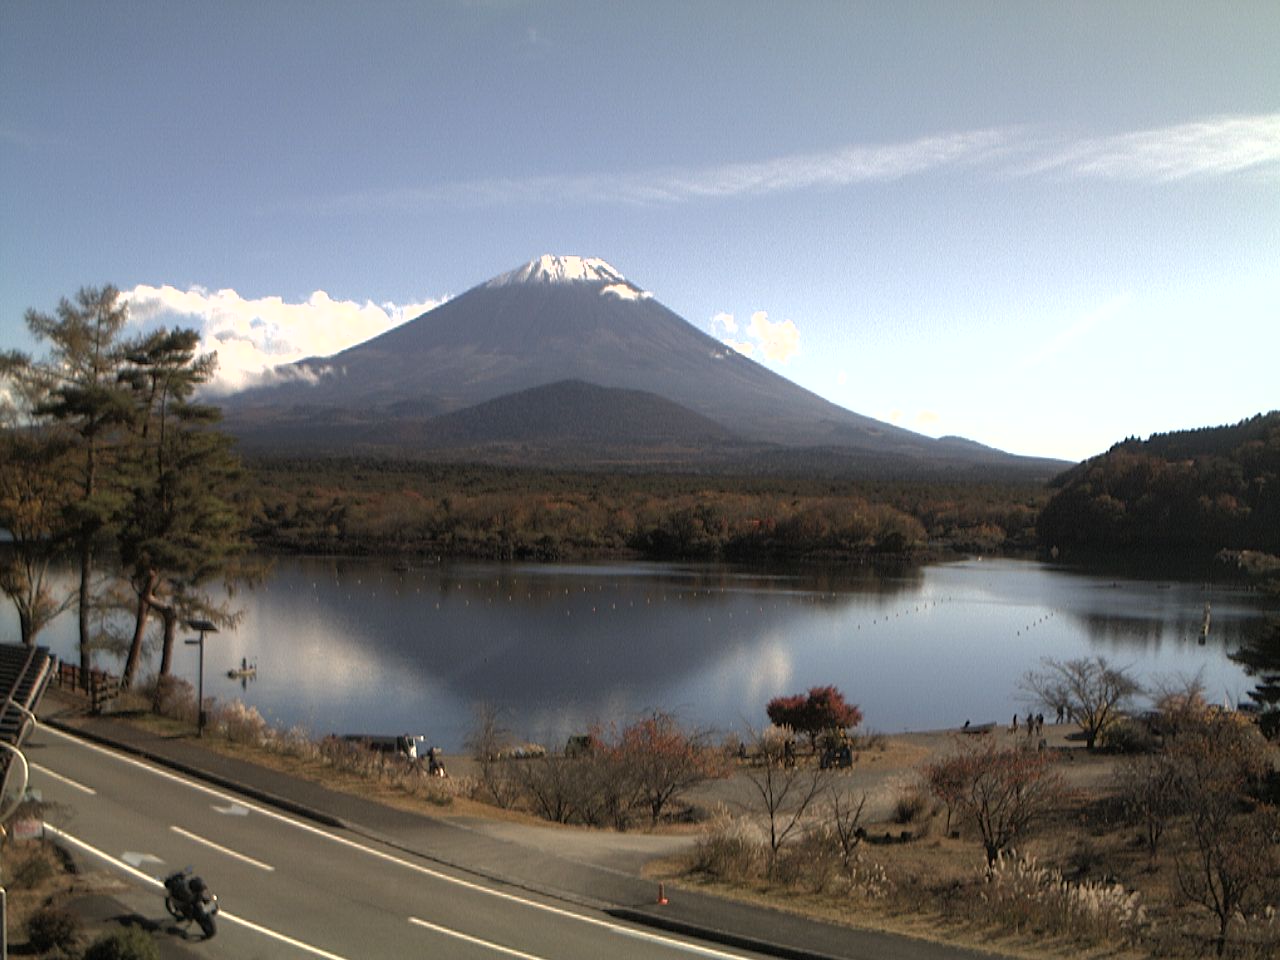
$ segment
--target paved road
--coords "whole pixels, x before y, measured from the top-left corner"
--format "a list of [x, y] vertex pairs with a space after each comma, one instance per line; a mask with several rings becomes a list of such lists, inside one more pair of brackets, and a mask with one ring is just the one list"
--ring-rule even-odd
[[198, 949], [209, 958], [321, 957], [348, 960], [371, 957], [552, 958], [748, 958], [760, 955], [715, 947], [619, 922], [601, 913], [488, 882], [336, 830], [323, 828], [45, 727], [27, 745], [34, 788], [53, 805], [46, 819], [67, 844], [108, 863], [133, 881], [127, 902], [153, 921], [164, 916], [157, 876], [192, 863], [219, 895], [223, 909], [218, 936]]

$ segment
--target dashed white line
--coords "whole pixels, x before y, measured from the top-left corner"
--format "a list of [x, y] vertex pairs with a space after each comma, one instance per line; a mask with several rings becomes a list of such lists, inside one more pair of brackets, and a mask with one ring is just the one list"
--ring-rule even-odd
[[369, 856], [471, 891], [599, 928], [607, 929], [618, 935], [662, 945], [668, 948], [716, 960], [743, 960], [744, 954], [729, 952], [587, 915], [533, 900], [445, 873], [330, 832], [314, 825], [257, 805], [142, 761], [52, 728], [42, 727], [47, 731], [91, 750], [149, 771], [157, 775], [219, 799], [242, 804], [255, 813], [290, 825], [297, 829], [326, 839], [335, 844], [359, 851]]
[[449, 928], [443, 927], [420, 918], [412, 916], [408, 918], [410, 923], [458, 940], [473, 944], [493, 951], [524, 960], [546, 960], [543, 957], [513, 949], [496, 943], [471, 936]]
[[214, 850], [224, 855], [235, 859], [268, 872], [272, 872], [276, 869], [272, 866], [209, 840], [175, 825], [170, 826], [171, 831], [197, 843]]
[[[46, 823], [45, 830], [63, 842], [100, 859], [149, 886], [164, 890], [162, 882], [68, 833]], [[327, 951], [220, 909], [217, 917], [226, 922], [231, 922], [325, 960], [350, 960], [344, 956]]]
[[88, 795], [92, 796], [97, 794], [96, 790], [79, 782], [48, 769], [39, 764], [33, 763], [29, 763], [30, 768], [39, 772], [44, 775], [67, 785]]

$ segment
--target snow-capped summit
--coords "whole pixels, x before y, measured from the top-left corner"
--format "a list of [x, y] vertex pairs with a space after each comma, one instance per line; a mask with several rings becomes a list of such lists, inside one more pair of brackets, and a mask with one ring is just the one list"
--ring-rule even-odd
[[601, 259], [546, 255], [472, 288], [408, 322], [332, 356], [301, 361], [287, 369], [292, 379], [223, 399], [229, 427], [260, 450], [391, 451], [439, 452], [442, 457], [534, 463], [569, 463], [581, 456], [598, 463], [696, 462], [706, 457], [744, 457], [790, 448], [845, 451], [870, 465], [888, 463], [906, 470], [1008, 463], [1006, 455], [956, 443], [937, 441], [841, 408], [737, 353], [680, 317]]
[[602, 259], [545, 254], [515, 270], [500, 275], [489, 281], [486, 286], [497, 287], [528, 283], [596, 282], [613, 285], [620, 284], [630, 288], [634, 288], [619, 271]]

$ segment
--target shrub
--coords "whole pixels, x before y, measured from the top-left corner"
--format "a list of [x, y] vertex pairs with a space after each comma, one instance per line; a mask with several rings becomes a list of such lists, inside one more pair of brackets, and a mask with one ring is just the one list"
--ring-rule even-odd
[[1156, 750], [1159, 744], [1156, 738], [1145, 724], [1130, 718], [1125, 718], [1115, 723], [1107, 732], [1106, 747], [1111, 752], [1128, 755], [1147, 754]]
[[1100, 943], [1133, 938], [1146, 924], [1146, 915], [1137, 892], [1128, 892], [1121, 885], [1091, 882], [1073, 883], [1066, 880], [1059, 871], [1040, 866], [1033, 857], [1019, 857], [1012, 851], [998, 854], [992, 866], [985, 872], [980, 895], [971, 906], [973, 916], [1008, 929], [1063, 936]]
[[138, 927], [130, 926], [103, 936], [94, 942], [84, 953], [83, 960], [160, 960], [160, 954], [157, 946], [149, 934]]
[[26, 931], [30, 947], [38, 953], [46, 953], [52, 951], [69, 951], [74, 947], [80, 933], [80, 920], [66, 909], [54, 906], [45, 906], [33, 913], [26, 922]]
[[212, 729], [230, 742], [256, 746], [262, 745], [267, 738], [268, 725], [257, 709], [236, 700], [220, 706], [214, 713], [212, 720]]
[[894, 807], [894, 819], [896, 823], [905, 825], [915, 822], [927, 815], [929, 806], [929, 797], [918, 787], [910, 787], [898, 795]]
[[759, 831], [744, 819], [731, 817], [722, 811], [715, 818], [707, 830], [695, 843], [693, 869], [717, 879], [736, 882], [758, 879], [763, 873], [769, 857], [768, 845]]
[[320, 759], [320, 751], [316, 742], [307, 729], [301, 726], [295, 726], [283, 731], [277, 730], [271, 731], [267, 745], [273, 750], [282, 755], [309, 761]]
[[22, 860], [10, 866], [7, 871], [8, 885], [12, 890], [33, 889], [51, 877], [55, 872], [54, 867], [42, 846], [38, 845], [30, 850]]
[[840, 875], [843, 867], [838, 846], [829, 828], [819, 825], [807, 830], [793, 843], [781, 849], [776, 857], [772, 876], [773, 880], [786, 886], [810, 891], [816, 894], [824, 893]]
[[195, 690], [190, 683], [183, 679], [172, 675], [167, 675], [153, 679], [150, 692], [153, 711], [159, 715], [182, 721], [194, 722], [196, 718]]

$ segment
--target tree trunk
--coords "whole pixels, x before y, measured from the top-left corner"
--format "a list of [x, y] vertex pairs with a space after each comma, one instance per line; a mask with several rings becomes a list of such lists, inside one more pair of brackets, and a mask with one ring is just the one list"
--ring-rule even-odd
[[154, 571], [148, 571], [140, 588], [136, 582], [137, 602], [135, 624], [135, 628], [121, 679], [121, 688], [128, 689], [133, 686], [139, 666], [146, 629], [152, 604], [152, 598], [158, 577]]
[[163, 641], [159, 677], [169, 677], [171, 670], [173, 649], [175, 641], [178, 616], [177, 611], [173, 606], [157, 607], [161, 614], [163, 626]]
[[92, 562], [92, 548], [85, 544], [80, 553], [80, 577], [78, 603], [80, 654], [80, 672], [82, 685], [85, 691], [89, 690], [90, 673], [92, 668], [92, 656], [90, 626], [90, 617]]

